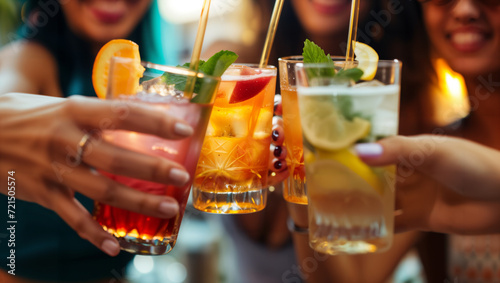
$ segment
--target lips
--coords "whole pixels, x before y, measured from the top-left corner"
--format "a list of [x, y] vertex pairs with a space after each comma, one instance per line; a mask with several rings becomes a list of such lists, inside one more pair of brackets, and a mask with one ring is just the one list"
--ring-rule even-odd
[[457, 29], [450, 33], [448, 37], [451, 43], [455, 49], [461, 52], [471, 53], [480, 51], [485, 45], [490, 37], [488, 33], [476, 28], [466, 28], [464, 29]]
[[111, 24], [119, 22], [124, 15], [123, 13], [119, 13], [107, 12], [96, 9], [91, 9], [91, 10], [94, 15], [100, 22], [108, 24]]
[[340, 1], [315, 0], [311, 0], [311, 3], [316, 11], [321, 14], [330, 15], [339, 14], [337, 13], [343, 12], [350, 8], [351, 2], [351, 1], [342, 0]]
[[100, 22], [106, 24], [113, 24], [118, 22], [125, 16], [127, 9], [127, 4], [123, 1], [92, 1], [89, 8], [94, 17]]

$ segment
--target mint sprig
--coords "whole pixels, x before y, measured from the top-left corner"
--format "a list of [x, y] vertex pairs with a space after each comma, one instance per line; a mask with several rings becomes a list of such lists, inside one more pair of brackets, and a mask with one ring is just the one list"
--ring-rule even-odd
[[337, 77], [340, 79], [349, 79], [355, 82], [359, 80], [363, 74], [362, 70], [358, 68], [342, 69], [337, 72], [335, 71], [333, 59], [332, 61], [330, 54], [325, 54], [324, 50], [316, 44], [310, 40], [306, 39], [304, 43], [303, 54], [303, 63], [327, 63], [327, 65], [331, 62], [331, 68], [327, 67], [313, 68], [307, 68], [307, 72], [310, 77]]
[[[238, 55], [232, 51], [222, 50], [215, 54], [206, 61], [200, 60], [198, 71], [210, 76], [219, 77], [226, 71], [229, 66], [237, 60]], [[203, 79], [197, 78], [193, 92], [197, 94], [190, 101], [194, 103], [210, 103], [214, 89], [217, 85], [214, 83], [209, 83], [203, 82]], [[187, 77], [185, 76], [163, 73], [162, 78], [166, 84], [175, 84], [175, 88], [178, 90], [184, 91], [186, 85]], [[183, 65], [177, 66], [180, 67], [189, 68], [190, 63], [186, 63]]]
[[329, 63], [331, 62], [333, 64], [330, 54], [326, 55], [323, 49], [310, 40], [306, 39], [304, 43], [303, 54], [303, 59], [304, 63]]

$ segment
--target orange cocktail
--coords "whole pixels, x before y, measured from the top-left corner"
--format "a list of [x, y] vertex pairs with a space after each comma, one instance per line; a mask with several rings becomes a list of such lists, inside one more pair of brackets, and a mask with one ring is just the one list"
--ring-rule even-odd
[[194, 207], [202, 211], [214, 213], [247, 213], [261, 210], [265, 207], [267, 195], [267, 178], [272, 127], [272, 123], [276, 77], [276, 68], [271, 66], [263, 67], [248, 65], [232, 65], [223, 75], [209, 123], [198, 164], [192, 189]]
[[302, 133], [297, 95], [295, 69], [296, 63], [302, 63], [303, 56], [290, 56], [288, 57], [279, 58], [280, 86], [282, 99], [283, 119], [285, 135], [284, 144], [287, 151], [286, 161], [288, 166], [289, 176], [284, 182], [284, 186], [283, 195], [286, 201], [301, 204], [307, 204], [304, 162], [304, 157]]

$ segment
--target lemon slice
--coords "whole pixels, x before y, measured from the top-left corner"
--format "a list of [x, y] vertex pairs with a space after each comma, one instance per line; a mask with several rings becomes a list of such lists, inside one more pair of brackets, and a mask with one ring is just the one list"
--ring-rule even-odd
[[361, 160], [360, 160], [358, 156], [346, 148], [338, 151], [330, 152], [326, 151], [318, 150], [317, 154], [319, 159], [325, 159], [334, 160], [340, 163], [348, 168], [355, 173], [365, 181], [376, 191], [382, 196], [384, 189], [383, 183], [370, 167]]
[[364, 73], [360, 80], [372, 80], [375, 76], [377, 68], [379, 57], [376, 51], [368, 45], [360, 42], [354, 41], [355, 49], [354, 47], [355, 58], [358, 62], [358, 66]]
[[370, 133], [370, 122], [359, 117], [355, 117], [352, 121], [345, 119], [343, 115], [339, 113], [335, 106], [331, 96], [315, 95], [305, 96], [301, 99], [301, 109], [302, 129], [307, 140], [311, 144], [315, 147], [327, 150], [337, 150], [348, 147], [356, 141], [365, 137]]

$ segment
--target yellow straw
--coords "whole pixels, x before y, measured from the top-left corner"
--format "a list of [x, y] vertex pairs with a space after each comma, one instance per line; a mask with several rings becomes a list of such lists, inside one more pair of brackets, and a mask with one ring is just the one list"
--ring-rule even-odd
[[[190, 63], [190, 69], [196, 72], [198, 71], [200, 58], [207, 24], [211, 0], [204, 0], [204, 4], [202, 9], [201, 16], [198, 28], [192, 55]], [[187, 80], [184, 95], [188, 99], [192, 97], [196, 81], [196, 77], [189, 76]]]
[[353, 44], [356, 39], [357, 35], [358, 20], [359, 12], [359, 0], [353, 0], [352, 3], [351, 8], [351, 12], [349, 30], [347, 45], [346, 58], [346, 62], [352, 62], [354, 59], [354, 48]]
[[274, 39], [279, 20], [281, 12], [284, 2], [284, 0], [276, 0], [272, 15], [269, 26], [266, 38], [264, 45], [263, 52], [260, 61], [259, 67], [261, 68], [267, 65], [269, 59], [270, 53]]

